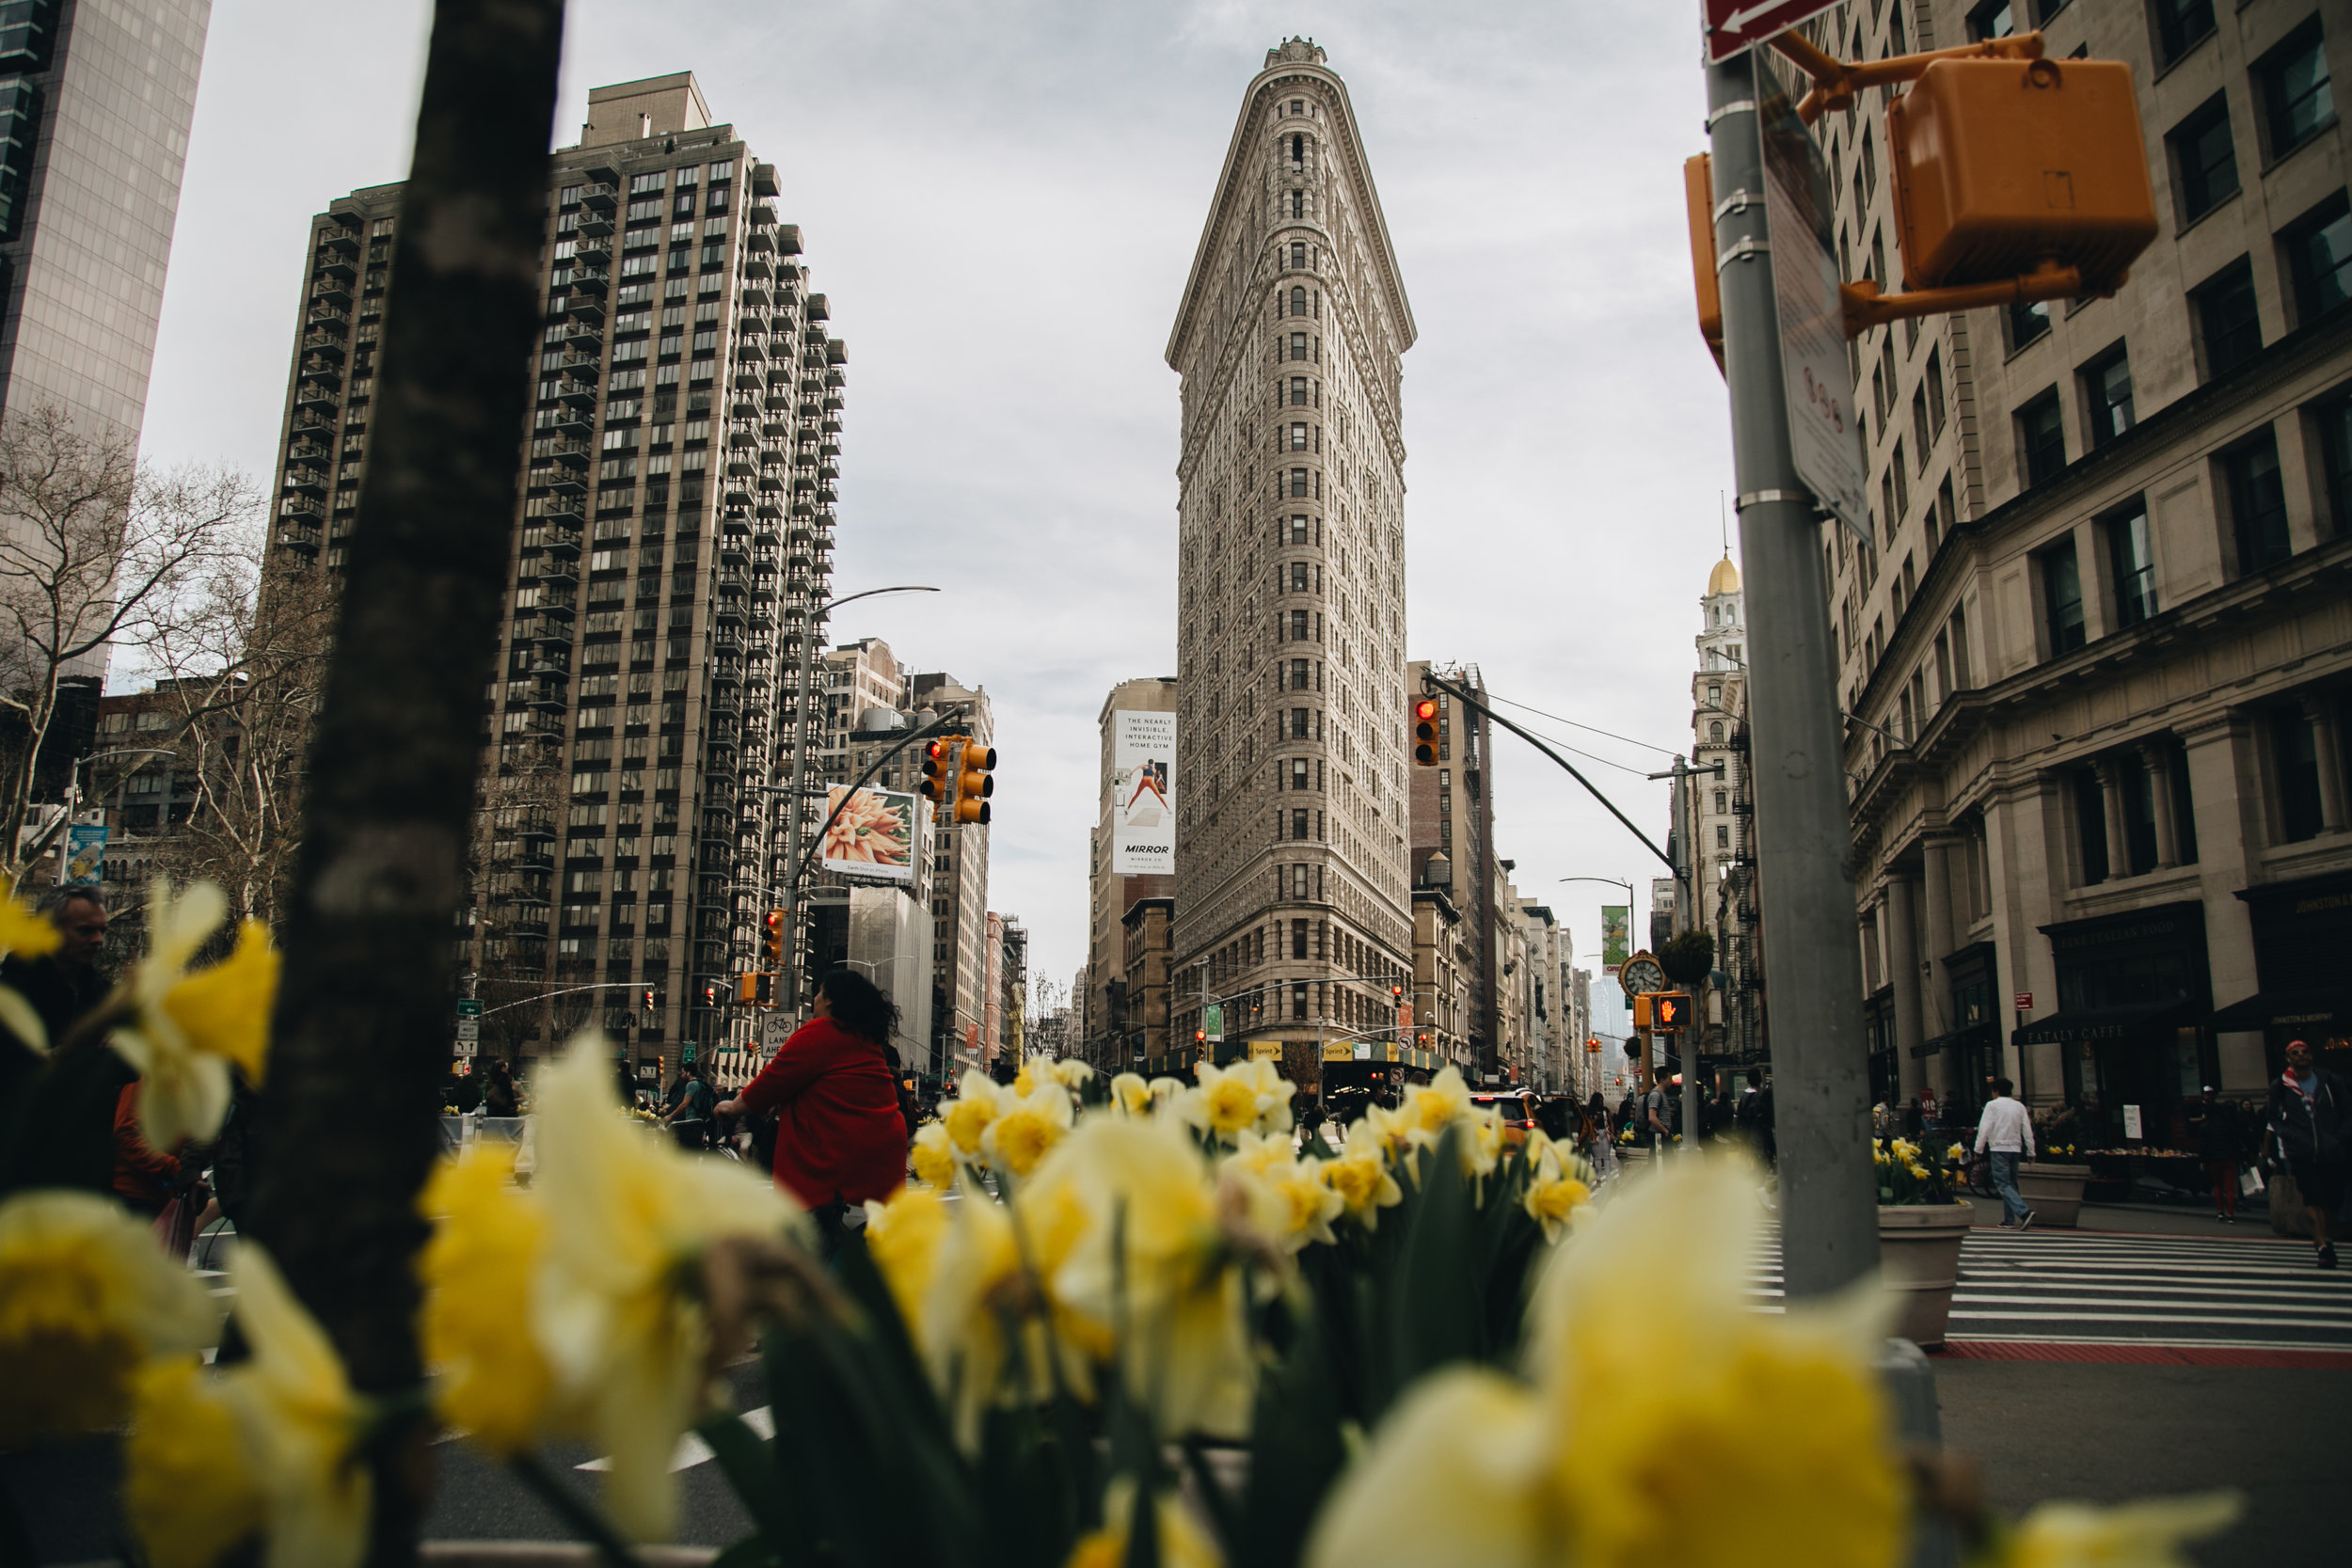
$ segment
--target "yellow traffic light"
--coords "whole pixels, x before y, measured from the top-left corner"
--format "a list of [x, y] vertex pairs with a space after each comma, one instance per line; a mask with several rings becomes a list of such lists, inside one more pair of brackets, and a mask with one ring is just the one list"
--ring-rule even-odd
[[738, 1001], [743, 1005], [754, 1005], [758, 999], [759, 982], [765, 977], [757, 974], [746, 973], [738, 975]]
[[987, 825], [993, 816], [989, 800], [994, 791], [992, 771], [997, 764], [996, 750], [967, 739], [959, 744], [956, 764], [953, 820], [959, 825]]
[[951, 768], [953, 740], [946, 738], [935, 738], [926, 744], [921, 770], [921, 792], [926, 800], [937, 805], [946, 805], [952, 797]]
[[1435, 767], [1441, 757], [1439, 705], [1436, 698], [1423, 696], [1414, 703], [1413, 760], [1418, 767]]
[[781, 964], [784, 955], [785, 917], [782, 911], [772, 910], [765, 916], [764, 952], [772, 964]]
[[1646, 1030], [1653, 1027], [1655, 993], [1636, 993], [1633, 999], [1632, 1021], [1634, 1027]]

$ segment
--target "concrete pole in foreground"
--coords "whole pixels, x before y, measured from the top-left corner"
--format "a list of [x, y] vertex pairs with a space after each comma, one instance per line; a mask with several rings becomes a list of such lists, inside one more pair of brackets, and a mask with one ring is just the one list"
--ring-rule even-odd
[[[1835, 663], [1818, 515], [1794, 468], [1786, 411], [1771, 256], [1751, 253], [1718, 271], [1749, 629], [1751, 738], [1770, 998], [1785, 1291], [1791, 1299], [1832, 1292], [1878, 1266], [1875, 1182], [1868, 1148], [1867, 1061]], [[1756, 60], [1747, 55], [1708, 69], [1716, 256], [1729, 256], [1742, 241], [1766, 244]]]

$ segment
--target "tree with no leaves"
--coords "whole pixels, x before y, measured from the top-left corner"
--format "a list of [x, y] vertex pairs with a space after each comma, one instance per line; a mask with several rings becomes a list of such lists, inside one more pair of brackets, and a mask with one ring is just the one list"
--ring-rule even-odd
[[250, 479], [227, 468], [156, 469], [140, 466], [128, 435], [85, 433], [63, 409], [45, 405], [9, 412], [0, 423], [0, 716], [13, 732], [0, 753], [0, 822], [8, 829], [0, 866], [10, 878], [20, 874], [17, 832], [31, 802], [36, 764], [57, 710], [60, 680], [78, 671], [100, 672], [110, 643], [140, 635], [251, 529], [261, 509], [260, 490]]

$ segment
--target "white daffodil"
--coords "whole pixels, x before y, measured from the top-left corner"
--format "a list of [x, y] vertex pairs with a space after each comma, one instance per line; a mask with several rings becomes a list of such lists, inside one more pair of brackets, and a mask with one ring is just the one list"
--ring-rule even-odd
[[709, 1244], [729, 1237], [782, 1238], [806, 1224], [767, 1180], [739, 1164], [693, 1157], [626, 1116], [612, 1102], [608, 1045], [600, 1035], [586, 1032], [536, 1078], [535, 1191], [546, 1203], [546, 1250], [528, 1307], [564, 1404], [579, 1409], [591, 1433], [611, 1456], [607, 1500], [616, 1523], [642, 1540], [668, 1534], [676, 1500], [667, 1466], [676, 1441], [707, 1402], [703, 1370], [709, 1328], [700, 1303], [681, 1286], [687, 1269]]
[[142, 1076], [139, 1117], [146, 1141], [159, 1150], [168, 1150], [185, 1139], [207, 1140], [216, 1133], [230, 1105], [231, 1063], [256, 1085], [262, 1082], [280, 959], [258, 921], [241, 923], [232, 953], [217, 964], [191, 974], [186, 965], [227, 918], [227, 897], [217, 886], [199, 881], [176, 894], [167, 879], [157, 879], [151, 888], [149, 914], [150, 953], [135, 969], [129, 985], [136, 1016], [110, 1035], [112, 1045]]

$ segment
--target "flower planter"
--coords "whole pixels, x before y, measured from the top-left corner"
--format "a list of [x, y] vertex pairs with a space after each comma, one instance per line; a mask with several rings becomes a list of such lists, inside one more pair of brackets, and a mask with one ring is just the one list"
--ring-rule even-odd
[[2020, 1164], [2017, 1179], [2019, 1191], [2033, 1213], [2036, 1227], [2075, 1228], [2092, 1167], [2089, 1165], [2028, 1163]]
[[1942, 1346], [1957, 1278], [1960, 1251], [1974, 1219], [1973, 1206], [1963, 1202], [1948, 1205], [1882, 1206], [1878, 1209], [1883, 1284], [1900, 1303], [1892, 1333], [1924, 1347]]

